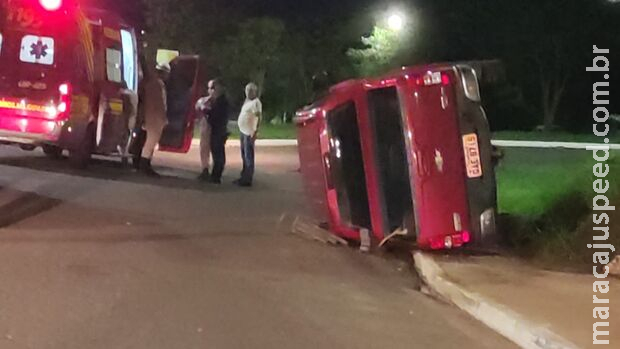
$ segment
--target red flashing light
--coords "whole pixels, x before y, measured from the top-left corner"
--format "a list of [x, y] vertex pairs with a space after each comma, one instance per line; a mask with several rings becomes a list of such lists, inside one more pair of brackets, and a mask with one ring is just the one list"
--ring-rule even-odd
[[461, 234], [462, 239], [463, 243], [469, 243], [471, 240], [471, 236], [469, 232], [467, 231], [463, 231]]
[[56, 116], [57, 120], [65, 120], [69, 118], [71, 105], [71, 85], [68, 83], [64, 83], [58, 86], [58, 90], [60, 94], [60, 99], [59, 103], [57, 107], [58, 115]]
[[445, 73], [443, 73], [441, 78], [442, 82], [442, 86], [443, 85], [445, 86], [450, 85], [450, 76]]
[[59, 10], [62, 5], [62, 0], [40, 0], [40, 3], [43, 8], [48, 11], [54, 11]]

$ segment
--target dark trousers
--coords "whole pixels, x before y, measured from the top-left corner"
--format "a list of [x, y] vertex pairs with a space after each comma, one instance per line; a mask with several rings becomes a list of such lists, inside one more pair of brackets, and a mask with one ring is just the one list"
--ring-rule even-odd
[[218, 133], [220, 132], [211, 134], [210, 146], [211, 144], [211, 153], [213, 161], [213, 169], [210, 177], [214, 180], [220, 180], [225, 167], [226, 161], [225, 145], [228, 137], [227, 133]]
[[241, 182], [250, 184], [252, 183], [255, 167], [255, 148], [254, 150], [255, 141], [252, 137], [241, 133], [241, 154], [243, 162], [243, 168], [241, 174]]

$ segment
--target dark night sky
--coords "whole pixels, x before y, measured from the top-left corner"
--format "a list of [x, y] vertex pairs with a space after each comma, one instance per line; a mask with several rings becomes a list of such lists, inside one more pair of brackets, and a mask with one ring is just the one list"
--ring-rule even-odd
[[[310, 21], [320, 18], [324, 18], [336, 20], [340, 17], [346, 16], [361, 9], [367, 8], [369, 4], [378, 3], [388, 3], [391, 1], [363, 0], [202, 0], [211, 2], [215, 1], [230, 10], [243, 15], [252, 16], [272, 16], [277, 17], [289, 23], [296, 23]], [[140, 20], [142, 10], [141, 0], [81, 0], [85, 3], [90, 3], [95, 4], [100, 7], [112, 7], [122, 12], [124, 16], [132, 20]], [[177, 0], [180, 7], [187, 0]]]

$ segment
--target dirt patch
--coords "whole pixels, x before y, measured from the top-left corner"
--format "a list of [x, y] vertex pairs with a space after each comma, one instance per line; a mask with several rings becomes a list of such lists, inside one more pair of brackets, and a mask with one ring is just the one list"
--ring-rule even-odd
[[[611, 254], [611, 259], [615, 258], [615, 256], [619, 255], [620, 241], [620, 196], [611, 204], [616, 206], [616, 210], [608, 212], [609, 218], [608, 226], [609, 236], [608, 240], [604, 241], [594, 241], [593, 236], [601, 236], [605, 233], [598, 230], [594, 230], [595, 227], [599, 228], [606, 228], [605, 221], [600, 222], [603, 224], [595, 225], [592, 219], [592, 216], [588, 217], [578, 229], [577, 232], [577, 237], [580, 248], [579, 260], [583, 263], [591, 267], [593, 262], [592, 257], [593, 250], [587, 248], [587, 244], [610, 244], [616, 247], [616, 252]], [[601, 212], [597, 212], [597, 217]]]
[[[595, 226], [592, 217], [592, 211], [587, 200], [584, 195], [570, 194], [561, 200], [542, 216], [535, 219], [524, 217], [504, 216], [499, 220], [500, 228], [504, 235], [505, 243], [510, 252], [544, 269], [578, 272], [591, 273], [593, 262], [592, 258], [593, 250], [587, 247], [588, 244], [601, 243], [614, 245], [616, 249], [620, 248], [620, 198], [613, 200], [611, 205], [619, 208], [615, 211], [608, 212], [609, 222], [602, 221], [609, 224], [609, 239], [605, 241], [593, 241], [593, 236], [603, 234], [603, 232], [594, 230]], [[605, 227], [604, 223], [595, 227]], [[612, 257], [618, 254], [616, 250]]]

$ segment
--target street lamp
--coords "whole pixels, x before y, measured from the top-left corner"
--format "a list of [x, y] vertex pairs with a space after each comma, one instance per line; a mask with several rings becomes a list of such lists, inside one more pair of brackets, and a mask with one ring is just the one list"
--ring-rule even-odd
[[405, 21], [404, 16], [400, 13], [391, 13], [393, 14], [389, 15], [387, 23], [389, 28], [390, 29], [397, 32], [401, 31], [404, 27], [405, 25]]

